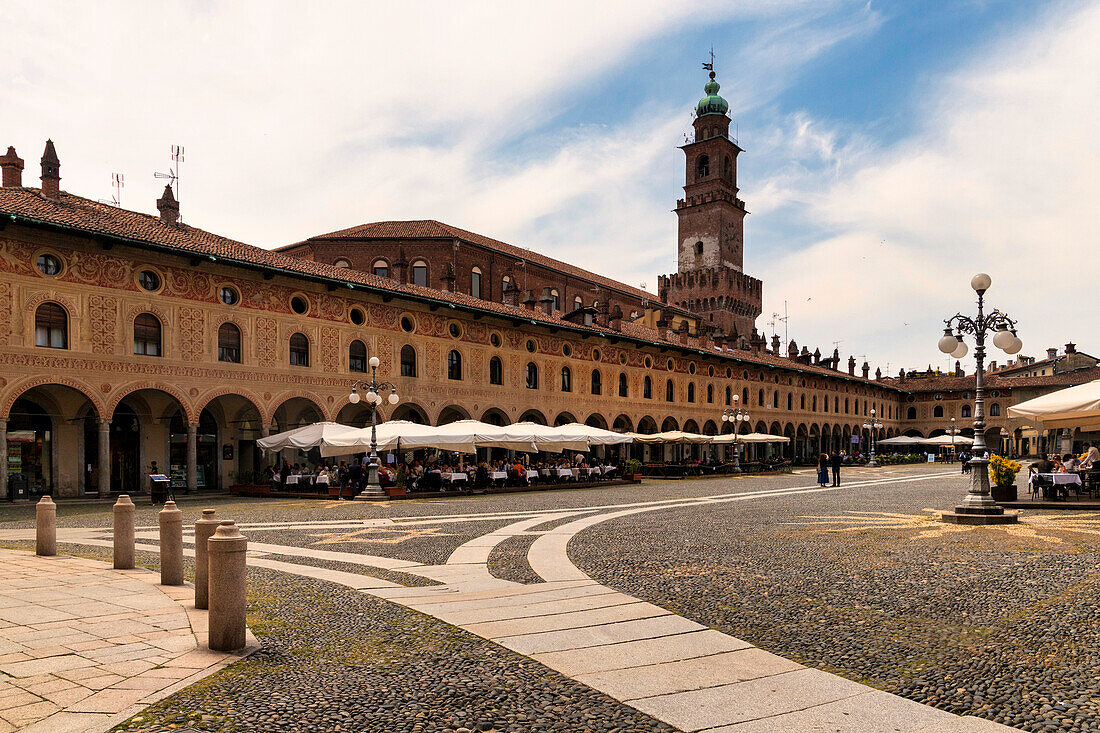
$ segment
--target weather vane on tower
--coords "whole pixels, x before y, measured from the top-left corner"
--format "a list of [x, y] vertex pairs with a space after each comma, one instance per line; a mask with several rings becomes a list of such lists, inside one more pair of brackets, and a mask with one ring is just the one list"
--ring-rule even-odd
[[702, 62], [702, 69], [710, 71], [710, 77], [714, 79], [715, 73], [714, 66], [715, 60], [715, 56], [713, 46], [712, 46], [709, 53], [710, 58], [710, 62]]

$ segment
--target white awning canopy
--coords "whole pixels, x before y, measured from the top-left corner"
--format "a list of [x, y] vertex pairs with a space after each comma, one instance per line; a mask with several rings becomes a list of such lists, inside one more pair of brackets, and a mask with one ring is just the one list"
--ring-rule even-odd
[[1008, 415], [1016, 417], [1032, 418], [1039, 421], [1045, 429], [1068, 428], [1079, 428], [1083, 430], [1093, 430], [1100, 429], [1100, 379], [1051, 393], [1008, 407]]
[[259, 439], [255, 442], [262, 449], [276, 451], [291, 448], [307, 450], [332, 444], [331, 442], [359, 429], [349, 426], [332, 422], [318, 422]]

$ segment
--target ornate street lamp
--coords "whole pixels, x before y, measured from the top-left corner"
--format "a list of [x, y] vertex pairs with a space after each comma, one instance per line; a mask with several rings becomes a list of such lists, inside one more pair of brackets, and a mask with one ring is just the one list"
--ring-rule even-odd
[[[376, 500], [385, 498], [385, 494], [380, 485], [378, 476], [379, 462], [376, 437], [377, 407], [383, 400], [382, 392], [389, 392], [386, 400], [391, 405], [396, 405], [399, 401], [396, 386], [388, 382], [378, 382], [376, 378], [376, 370], [380, 362], [378, 357], [371, 357], [369, 361], [371, 380], [360, 380], [353, 383], [348, 399], [351, 404], [358, 404], [361, 398], [366, 400], [371, 409], [371, 436], [367, 483], [360, 494], [355, 497], [356, 500]], [[358, 391], [361, 387], [368, 391], [361, 397]]]
[[951, 447], [952, 457], [955, 453], [955, 437], [961, 433], [961, 429], [955, 426], [956, 418], [952, 417], [951, 420], [951, 427], [947, 429], [947, 433], [952, 437]]
[[738, 441], [739, 429], [740, 424], [750, 420], [748, 413], [737, 406], [740, 397], [734, 393], [732, 400], [734, 404], [734, 408], [725, 410], [722, 415], [722, 421], [725, 423], [730, 423], [733, 428], [734, 440], [733, 444], [734, 450], [734, 464], [731, 473], [741, 473], [739, 457], [739, 445]]
[[876, 460], [876, 430], [883, 428], [883, 423], [876, 418], [876, 411], [873, 407], [870, 411], [870, 417], [869, 421], [864, 423], [862, 427], [870, 431], [870, 459], [867, 465], [869, 467], [878, 467]]
[[982, 272], [972, 278], [971, 285], [978, 295], [978, 310], [975, 319], [959, 314], [945, 320], [946, 327], [938, 345], [941, 351], [957, 359], [964, 357], [968, 350], [962, 334], [973, 334], [975, 342], [976, 375], [973, 456], [969, 463], [971, 468], [969, 493], [954, 512], [946, 512], [941, 516], [944, 521], [963, 524], [1004, 524], [1018, 522], [1017, 514], [1005, 514], [1003, 509], [992, 500], [989, 484], [988, 459], [984, 457], [988, 450], [985, 442], [984, 381], [985, 336], [989, 332], [993, 332], [993, 344], [1010, 355], [1018, 353], [1023, 346], [1016, 334], [1016, 322], [996, 308], [986, 315], [984, 309], [984, 295], [991, 285], [991, 278]]

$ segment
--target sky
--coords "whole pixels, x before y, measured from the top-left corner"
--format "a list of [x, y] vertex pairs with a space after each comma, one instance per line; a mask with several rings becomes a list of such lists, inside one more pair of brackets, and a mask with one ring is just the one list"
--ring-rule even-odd
[[746, 201], [745, 272], [764, 280], [764, 313], [756, 324], [826, 353], [838, 348], [893, 375], [901, 368], [948, 367], [936, 347], [944, 318], [975, 307], [969, 278], [981, 270], [993, 277], [988, 301], [1018, 320], [1025, 356], [1074, 340], [1083, 351], [1099, 354], [1096, 219], [1100, 205], [1100, 2], [1000, 0], [739, 0], [735, 2], [321, 2], [62, 2], [51, 0], [6, 0], [6, 41], [0, 45], [0, 149], [13, 144], [27, 163], [23, 181], [35, 184], [44, 139], [56, 141], [64, 190], [95, 199], [112, 198], [111, 173], [124, 173], [123, 207], [154, 213], [173, 144], [185, 147], [178, 191], [186, 223], [267, 248], [372, 220], [432, 218], [516, 244], [656, 292], [656, 276], [676, 269], [676, 202], [685, 181], [681, 146], [707, 76], [700, 66], [712, 50], [739, 144], [739, 196]]

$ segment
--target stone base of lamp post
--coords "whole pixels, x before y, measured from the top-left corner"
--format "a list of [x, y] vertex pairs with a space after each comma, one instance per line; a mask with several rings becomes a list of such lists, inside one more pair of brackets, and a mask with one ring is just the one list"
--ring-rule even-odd
[[941, 516], [942, 521], [950, 523], [968, 525], [993, 525], [1018, 523], [1018, 514], [1012, 513], [1006, 514], [1003, 508], [994, 502], [990, 493], [988, 470], [988, 460], [976, 458], [969, 462], [970, 468], [970, 488], [967, 496], [961, 505], [955, 507], [954, 512], [944, 512]]
[[378, 457], [372, 453], [371, 462], [368, 466], [368, 476], [366, 484], [361, 492], [353, 498], [357, 501], [382, 501], [388, 498], [385, 492], [380, 485], [378, 474]]

